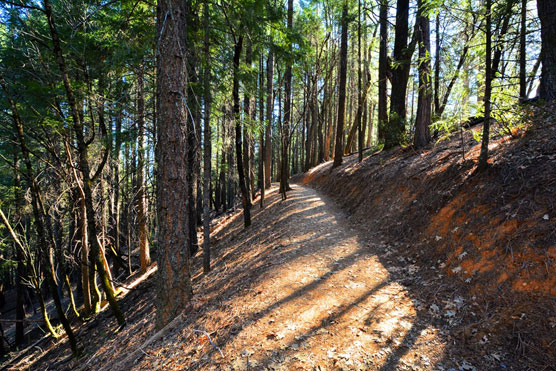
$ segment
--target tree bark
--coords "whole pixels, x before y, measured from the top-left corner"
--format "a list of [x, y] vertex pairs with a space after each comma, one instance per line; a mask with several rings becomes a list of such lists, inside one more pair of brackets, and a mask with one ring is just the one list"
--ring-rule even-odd
[[408, 32], [409, 0], [397, 0], [395, 38], [392, 71], [392, 83], [390, 113], [388, 127], [386, 131], [385, 145], [385, 149], [391, 148], [401, 143], [405, 132], [406, 116], [406, 100], [407, 84], [409, 76], [411, 57], [408, 47]]
[[241, 52], [243, 47], [243, 35], [240, 35], [236, 41], [234, 48], [233, 67], [233, 86], [232, 90], [233, 100], [233, 108], [232, 112], [235, 125], [235, 136], [236, 158], [237, 168], [242, 199], [244, 219], [244, 227], [246, 228], [251, 225], [251, 218], [250, 214], [251, 204], [251, 199], [247, 185], [243, 160], [242, 147], [242, 128], [240, 114], [239, 80], [239, 69]]
[[140, 264], [142, 273], [146, 272], [151, 263], [149, 243], [148, 239], [147, 220], [147, 200], [145, 194], [145, 183], [144, 179], [145, 165], [145, 150], [144, 146], [145, 134], [145, 123], [144, 116], [145, 112], [144, 85], [144, 67], [141, 65], [138, 72], [137, 79], [138, 98], [137, 105], [138, 110], [137, 114], [138, 134], [138, 154], [137, 177], [137, 213], [139, 232]]
[[418, 0], [417, 23], [418, 23], [417, 32], [417, 41], [419, 45], [419, 82], [418, 105], [416, 117], [414, 143], [415, 147], [420, 148], [426, 146], [431, 139], [429, 127], [431, 123], [432, 105], [432, 95], [430, 59], [430, 29], [429, 22], [428, 13], [425, 0]]
[[114, 136], [115, 136], [113, 153], [112, 154], [111, 169], [112, 177], [111, 184], [112, 192], [110, 200], [110, 210], [109, 223], [110, 227], [109, 232], [109, 236], [113, 243], [114, 267], [114, 272], [117, 277], [120, 269], [125, 269], [124, 264], [119, 261], [121, 250], [120, 223], [120, 160], [121, 142], [122, 120], [122, 109], [118, 108], [114, 122]]
[[259, 175], [260, 201], [260, 208], [264, 208], [265, 196], [265, 151], [266, 153], [265, 144], [265, 135], [264, 112], [264, 81], [263, 58], [262, 52], [259, 58], [259, 119], [260, 123], [259, 138], [259, 162]]
[[333, 167], [341, 166], [343, 160], [344, 140], [345, 113], [346, 91], [347, 65], [347, 54], [348, 42], [347, 38], [348, 34], [348, 5], [346, 0], [344, 0], [341, 24], [342, 22], [340, 53], [340, 64], [339, 87], [337, 121], [335, 147], [335, 151]]
[[378, 136], [380, 141], [384, 141], [386, 138], [386, 131], [388, 123], [387, 102], [387, 84], [388, 80], [387, 76], [388, 66], [388, 0], [380, 0], [380, 37], [379, 56], [378, 79]]
[[526, 67], [526, 40], [527, 26], [526, 22], [527, 18], [527, 0], [522, 0], [521, 5], [520, 32], [520, 53], [519, 72], [520, 94], [520, 99], [523, 100], [527, 99], [527, 90]]
[[436, 33], [435, 42], [435, 60], [434, 83], [434, 107], [435, 117], [441, 116], [438, 114], [440, 106], [440, 73], [441, 51], [440, 28], [440, 11], [436, 14], [435, 35]]
[[[243, 136], [243, 164], [245, 181], [249, 203], [252, 204], [253, 200], [252, 196], [253, 190], [251, 183], [252, 179], [251, 172], [252, 170], [250, 160], [250, 155], [252, 135], [250, 128], [252, 122], [250, 122], [254, 110], [253, 103], [249, 86], [245, 85], [244, 88], [244, 115]], [[251, 68], [252, 64], [252, 44], [249, 42], [246, 48], [245, 61], [247, 68]]]
[[[291, 108], [292, 82], [292, 64], [291, 60], [288, 60], [286, 66], [284, 78], [285, 80], [284, 86], [285, 90], [284, 109], [284, 118], [282, 128], [282, 145], [280, 177], [280, 192], [282, 196], [282, 199], [286, 199], [286, 193], [290, 188], [288, 182], [288, 175], [289, 171], [288, 164], [288, 157], [290, 141], [289, 135], [292, 116]], [[288, 39], [290, 40], [288, 43], [288, 53], [292, 54], [292, 48], [291, 35], [293, 28], [293, 0], [288, 0], [287, 21]]]
[[210, 65], [210, 29], [209, 6], [209, 1], [205, 0], [204, 5], [204, 53], [205, 58], [204, 75], [204, 151], [203, 165], [204, 167], [203, 196], [203, 270], [206, 275], [210, 270], [210, 193], [211, 171], [211, 135], [210, 118], [212, 98], [210, 88], [210, 78], [211, 74]]
[[192, 295], [192, 289], [190, 277], [189, 247], [190, 241], [190, 214], [186, 212], [189, 200], [188, 189], [192, 188], [188, 184], [189, 178], [187, 172], [192, 170], [188, 163], [190, 159], [187, 153], [189, 144], [187, 138], [193, 126], [187, 111], [188, 77], [186, 60], [188, 53], [184, 42], [187, 36], [187, 1], [160, 0], [157, 9], [157, 35], [159, 55], [157, 59], [157, 142], [155, 154], [157, 166], [157, 186], [158, 248], [158, 288], [156, 304], [156, 327], [160, 329], [185, 310]]
[[266, 104], [266, 114], [265, 143], [265, 159], [264, 163], [265, 169], [265, 188], [271, 188], [272, 162], [272, 154], [271, 129], [274, 104], [273, 83], [274, 65], [272, 44], [269, 48], [266, 70], [267, 77]]
[[358, 0], [358, 113], [355, 120], [357, 122], [358, 132], [358, 160], [360, 163], [363, 159], [363, 154], [364, 128], [362, 122], [362, 114], [364, 102], [362, 96], [362, 60], [361, 47], [362, 49], [361, 40], [361, 0]]
[[[24, 298], [25, 288], [24, 284], [25, 274], [25, 258], [22, 250], [16, 246], [17, 271], [16, 272], [16, 290], [17, 294], [16, 303], [16, 324], [15, 345], [19, 346], [24, 344], [24, 325], [23, 320], [25, 319]], [[14, 182], [16, 214], [17, 220], [16, 230], [19, 229], [20, 236], [23, 228], [18, 228], [21, 224], [22, 211], [25, 202], [21, 192], [21, 182], [19, 170], [19, 158], [15, 154], [14, 163]]]
[[486, 67], [485, 78], [484, 112], [484, 119], [481, 149], [477, 170], [482, 171], [487, 168], [489, 137], [491, 110], [491, 102], [492, 78], [492, 27], [491, 23], [492, 17], [491, 13], [492, 5], [492, 0], [486, 0], [486, 35], [485, 58]]
[[[361, 101], [359, 101], [356, 113], [354, 118], [347, 138], [346, 143], [344, 150], [344, 154], [348, 154], [352, 152], [354, 140], [355, 136], [358, 131], [362, 117], [364, 106], [366, 103], [368, 95], [372, 87], [372, 81], [369, 80], [365, 89], [362, 96], [357, 98]], [[357, 144], [362, 146], [362, 142]]]
[[549, 0], [537, 0], [537, 6], [541, 27], [541, 43], [542, 65], [540, 85], [538, 94], [540, 98], [549, 101], [556, 99], [556, 8], [553, 1]]

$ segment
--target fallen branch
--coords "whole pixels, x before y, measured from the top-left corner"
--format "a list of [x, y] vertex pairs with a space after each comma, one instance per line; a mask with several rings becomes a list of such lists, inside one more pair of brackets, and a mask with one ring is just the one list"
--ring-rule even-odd
[[14, 319], [0, 319], [0, 323], [17, 323], [21, 322], [25, 324], [26, 323], [41, 323], [45, 321], [41, 320], [25, 319], [22, 320]]
[[219, 352], [222, 357], [224, 357], [224, 356], [220, 348], [214, 344], [209, 334], [205, 331], [194, 329], [193, 330], [194, 332], [201, 333], [205, 335], [208, 339], [211, 345]]

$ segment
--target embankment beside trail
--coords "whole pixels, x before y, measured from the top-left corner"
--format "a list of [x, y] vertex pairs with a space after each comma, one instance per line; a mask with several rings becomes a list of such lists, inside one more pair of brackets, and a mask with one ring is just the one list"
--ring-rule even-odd
[[407, 148], [367, 155], [360, 164], [356, 155], [345, 158], [343, 166], [333, 169], [330, 161], [311, 170], [298, 180], [330, 195], [350, 215], [354, 224], [371, 233], [378, 233], [388, 244], [402, 244], [406, 246], [405, 258], [415, 260], [420, 267], [427, 267], [426, 274], [442, 277], [440, 290], [451, 290], [478, 304], [469, 310], [459, 329], [461, 344], [472, 349], [480, 349], [485, 342], [494, 342], [519, 358], [527, 358], [540, 367], [556, 364], [556, 124], [553, 116], [537, 113], [522, 131], [513, 136], [498, 136], [491, 140], [490, 168], [485, 173], [473, 174], [481, 147], [468, 132], [420, 151]]

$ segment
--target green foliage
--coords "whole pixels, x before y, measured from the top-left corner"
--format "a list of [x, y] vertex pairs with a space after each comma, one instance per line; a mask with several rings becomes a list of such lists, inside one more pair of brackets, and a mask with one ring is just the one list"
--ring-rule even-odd
[[438, 133], [438, 142], [448, 139], [455, 133], [459, 130], [461, 125], [461, 121], [455, 116], [450, 117], [445, 119], [438, 120], [430, 125], [430, 131], [433, 133]]

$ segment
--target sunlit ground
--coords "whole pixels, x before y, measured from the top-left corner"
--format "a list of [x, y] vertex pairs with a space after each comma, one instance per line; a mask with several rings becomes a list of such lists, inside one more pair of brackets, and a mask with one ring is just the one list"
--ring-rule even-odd
[[261, 224], [256, 236], [236, 241], [249, 247], [248, 253], [228, 264], [242, 266], [246, 270], [262, 266], [269, 267], [249, 281], [239, 280], [229, 284], [238, 286], [236, 293], [228, 298], [206, 318], [217, 318], [213, 323], [205, 323], [207, 331], [217, 334], [223, 323], [233, 323], [229, 337], [220, 342], [224, 359], [207, 344], [204, 355], [210, 354], [211, 361], [206, 366], [226, 365], [238, 369], [265, 367], [281, 369], [324, 367], [341, 367], [349, 369], [373, 369], [397, 367], [429, 368], [442, 358], [444, 346], [438, 337], [437, 330], [418, 318], [418, 312], [406, 288], [394, 280], [366, 242], [361, 242], [342, 219], [311, 190], [295, 186], [285, 203], [271, 202], [265, 211], [270, 217]]

